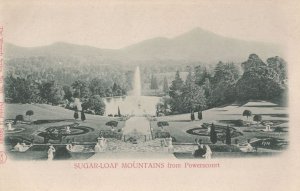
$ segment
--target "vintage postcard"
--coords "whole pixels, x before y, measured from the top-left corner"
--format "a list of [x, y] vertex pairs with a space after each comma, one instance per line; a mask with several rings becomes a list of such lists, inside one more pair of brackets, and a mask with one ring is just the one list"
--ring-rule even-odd
[[300, 186], [297, 182], [299, 164], [297, 114], [299, 92], [298, 63], [299, 22], [297, 10], [300, 4], [296, 1], [263, 0], [259, 1], [218, 0], [186, 1], [136, 1], [132, 0], [96, 1], [73, 1], [69, 0], [53, 1], [30, 0], [25, 2], [1, 0], [0, 5], [1, 101], [0, 106], [0, 190], [90, 190], [94, 189], [117, 190], [269, 190], [297, 190]]

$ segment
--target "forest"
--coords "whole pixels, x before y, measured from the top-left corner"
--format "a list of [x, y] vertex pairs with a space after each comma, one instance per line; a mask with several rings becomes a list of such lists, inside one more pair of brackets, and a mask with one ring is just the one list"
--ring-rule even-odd
[[202, 110], [234, 103], [238, 104], [242, 104], [252, 100], [261, 100], [270, 101], [282, 105], [287, 105], [287, 94], [288, 90], [287, 81], [287, 62], [278, 56], [269, 58], [264, 62], [255, 54], [251, 54], [248, 59], [239, 66], [233, 63], [224, 63], [220, 61], [219, 63], [215, 65], [214, 69], [210, 71], [205, 67], [197, 66], [193, 68], [188, 66], [188, 74], [185, 81], [181, 78], [179, 70], [176, 74], [175, 78], [171, 83], [166, 96], [162, 97], [161, 101], [157, 106], [157, 113], [161, 113], [165, 115], [190, 112], [193, 116], [195, 111], [201, 112]]
[[[269, 58], [265, 61], [261, 60], [257, 54], [251, 54], [246, 61], [239, 63], [218, 62], [214, 64], [206, 64], [198, 62], [188, 63], [168, 63], [160, 62], [140, 65], [142, 84], [142, 94], [147, 95], [160, 96], [161, 100], [157, 107], [157, 114], [161, 114], [165, 115], [201, 111], [205, 109], [237, 102], [242, 103], [251, 100], [266, 100], [281, 104], [286, 104], [288, 87], [287, 86], [287, 64], [285, 60], [277, 56]], [[80, 98], [84, 104], [86, 109], [94, 108], [97, 104], [101, 107], [105, 107], [100, 98], [108, 97], [129, 95], [132, 87], [135, 64], [100, 64], [94, 63], [82, 65], [76, 58], [35, 57], [28, 58], [16, 58], [4, 61], [6, 65], [5, 86], [5, 101], [11, 103], [43, 103], [55, 105], [70, 103], [76, 98]]]

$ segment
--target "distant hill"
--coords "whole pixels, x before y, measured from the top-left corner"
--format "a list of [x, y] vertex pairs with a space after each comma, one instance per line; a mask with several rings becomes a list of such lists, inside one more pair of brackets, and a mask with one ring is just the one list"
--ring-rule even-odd
[[103, 49], [87, 46], [78, 45], [60, 42], [46, 46], [29, 48], [21, 47], [11, 44], [6, 43], [4, 47], [5, 54], [5, 58], [20, 58], [37, 56], [54, 57], [73, 57], [81, 59], [92, 58], [100, 63], [103, 61], [109, 62], [109, 60], [120, 63], [152, 62], [163, 61], [184, 61], [182, 62], [197, 61], [207, 63], [216, 62], [220, 60], [227, 62], [238, 62], [245, 61], [251, 53], [255, 53], [258, 55], [264, 60], [269, 57], [278, 56], [283, 56], [283, 48], [278, 45], [269, 43], [247, 41], [224, 37], [202, 29], [197, 28], [188, 32], [173, 38], [162, 38], [162, 37], [146, 40], [139, 43], [128, 46], [124, 48], [115, 50], [109, 49]]
[[91, 56], [100, 58], [104, 55], [109, 55], [113, 50], [95, 48], [95, 47], [72, 44], [62, 42], [58, 42], [47, 46], [35, 47], [21, 47], [8, 43], [6, 43], [4, 47], [5, 55], [6, 58], [12, 58], [33, 57], [41, 56], [50, 57], [63, 57], [67, 56], [78, 57], [87, 57]]

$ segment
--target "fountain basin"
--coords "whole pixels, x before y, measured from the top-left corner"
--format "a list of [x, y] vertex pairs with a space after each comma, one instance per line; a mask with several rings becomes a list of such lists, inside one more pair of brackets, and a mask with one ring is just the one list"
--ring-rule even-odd
[[120, 109], [120, 111], [122, 115], [144, 115], [142, 114], [156, 115], [156, 105], [159, 101], [161, 97], [149, 96], [126, 96], [126, 97], [106, 98], [104, 101], [106, 105], [106, 115], [113, 114], [117, 114], [118, 110], [118, 106]]

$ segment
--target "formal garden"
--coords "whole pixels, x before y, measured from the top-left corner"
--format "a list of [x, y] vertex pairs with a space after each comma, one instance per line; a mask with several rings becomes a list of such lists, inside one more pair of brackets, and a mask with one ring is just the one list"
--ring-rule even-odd
[[[219, 62], [214, 66], [213, 70], [201, 65], [195, 66], [188, 66], [184, 69], [173, 71], [173, 79], [170, 83], [170, 69], [159, 66], [146, 70], [144, 65], [135, 67], [134, 72], [122, 73], [125, 68], [119, 68], [117, 72], [111, 68], [107, 68], [107, 75], [103, 78], [95, 78], [88, 81], [76, 80], [69, 86], [62, 86], [52, 80], [44, 82], [29, 78], [23, 79], [8, 73], [6, 87], [5, 121], [7, 125], [6, 130], [6, 146], [9, 151], [17, 144], [32, 145], [53, 145], [58, 148], [60, 153], [69, 152], [60, 148], [69, 145], [76, 145], [82, 149], [79, 153], [75, 152], [70, 154], [88, 153], [90, 157], [95, 154], [95, 150], [90, 150], [91, 146], [97, 146], [97, 142], [102, 145], [101, 151], [112, 152], [123, 152], [129, 149], [132, 152], [168, 152], [173, 153], [175, 157], [190, 156], [200, 146], [206, 145], [217, 156], [222, 152], [229, 156], [239, 152], [238, 156], [245, 156], [240, 153], [272, 153], [284, 150], [288, 144], [288, 132], [287, 87], [286, 64], [282, 58], [276, 57], [269, 58], [265, 64], [257, 55], [251, 54], [247, 60], [241, 64], [242, 74], [237, 64]], [[149, 72], [159, 68], [161, 72], [159, 75]], [[123, 80], [113, 77], [118, 74], [123, 75]], [[98, 138], [107, 139], [105, 143]]]

